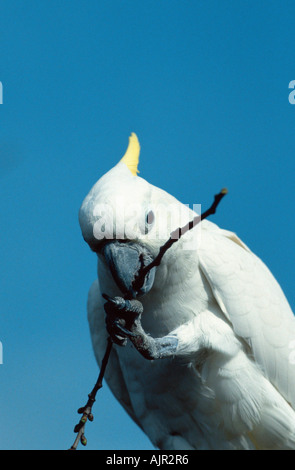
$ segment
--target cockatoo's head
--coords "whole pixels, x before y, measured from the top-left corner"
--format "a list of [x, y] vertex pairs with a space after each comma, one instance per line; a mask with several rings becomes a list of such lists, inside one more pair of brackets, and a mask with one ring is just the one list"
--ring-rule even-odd
[[[183, 220], [188, 221], [190, 210], [178, 202], [175, 198], [164, 191], [152, 185], [137, 175], [137, 169], [139, 160], [140, 146], [136, 136], [133, 132], [130, 137], [127, 151], [118, 164], [98, 180], [83, 202], [79, 212], [79, 220], [83, 236], [90, 247], [108, 265], [113, 277], [123, 294], [127, 294], [133, 297], [146, 294], [152, 287], [155, 275], [155, 268], [149, 271], [141, 288], [138, 292], [134, 292], [132, 284], [141, 267], [148, 265], [158, 253], [160, 248], [169, 237], [172, 230], [180, 226]], [[181, 205], [183, 210], [178, 211]]]

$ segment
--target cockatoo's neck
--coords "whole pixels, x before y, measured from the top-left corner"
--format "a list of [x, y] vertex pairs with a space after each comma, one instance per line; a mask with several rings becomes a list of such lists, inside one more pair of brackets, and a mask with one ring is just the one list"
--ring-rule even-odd
[[165, 254], [160, 265], [157, 269], [153, 287], [147, 295], [141, 298], [144, 308], [144, 314], [142, 320], [143, 325], [146, 331], [154, 336], [161, 336], [166, 334], [185, 322], [190, 320], [207, 307], [212, 295], [210, 287], [205, 279], [199, 269], [199, 263], [196, 249], [188, 249], [189, 243], [193, 239], [193, 235], [189, 234], [186, 238], [175, 243], [173, 247]]

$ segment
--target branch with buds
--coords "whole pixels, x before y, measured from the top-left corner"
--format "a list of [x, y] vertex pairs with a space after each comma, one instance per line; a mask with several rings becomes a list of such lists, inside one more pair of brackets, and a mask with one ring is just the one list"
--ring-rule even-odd
[[93, 389], [88, 396], [88, 401], [84, 407], [78, 409], [78, 413], [83, 415], [82, 416], [78, 424], [75, 426], [74, 431], [77, 435], [75, 440], [73, 444], [69, 450], [76, 450], [80, 440], [83, 446], [87, 446], [87, 440], [84, 433], [85, 427], [87, 420], [93, 421], [92, 407], [96, 399], [96, 395], [99, 389], [103, 387], [102, 383], [105, 371], [111, 351], [112, 347], [112, 342], [109, 337], [106, 350], [102, 363], [98, 379]]
[[[170, 234], [170, 237], [160, 249], [158, 254], [154, 260], [149, 264], [141, 269], [133, 283], [133, 287], [135, 291], [139, 291], [144, 282], [145, 277], [152, 268], [160, 265], [162, 259], [167, 250], [186, 233], [200, 223], [200, 222], [216, 212], [217, 207], [222, 199], [228, 192], [226, 188], [224, 188], [218, 194], [214, 196], [214, 201], [208, 210], [202, 214], [197, 216], [191, 221], [181, 228], [178, 228]], [[73, 444], [69, 450], [76, 450], [80, 441], [83, 446], [87, 446], [87, 440], [85, 436], [85, 427], [88, 420], [93, 422], [92, 408], [96, 399], [97, 392], [103, 385], [103, 380], [108, 361], [112, 348], [112, 341], [109, 336], [105, 354], [102, 363], [98, 379], [93, 389], [88, 396], [88, 400], [85, 406], [78, 409], [78, 413], [83, 415], [73, 431], [78, 434]], [[104, 298], [108, 297], [105, 293]]]

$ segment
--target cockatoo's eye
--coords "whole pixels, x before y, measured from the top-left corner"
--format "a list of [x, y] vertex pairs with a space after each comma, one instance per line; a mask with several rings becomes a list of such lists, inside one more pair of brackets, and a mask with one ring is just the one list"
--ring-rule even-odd
[[153, 225], [155, 218], [154, 212], [151, 210], [146, 214], [145, 227], [145, 233], [147, 234]]

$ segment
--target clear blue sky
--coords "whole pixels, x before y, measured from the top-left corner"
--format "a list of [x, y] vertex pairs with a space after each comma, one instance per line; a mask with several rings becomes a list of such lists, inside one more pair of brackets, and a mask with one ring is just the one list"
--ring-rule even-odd
[[[10, 0], [1, 4], [0, 23], [0, 80], [3, 85], [3, 103], [0, 107], [1, 303], [0, 339], [3, 345], [4, 364], [0, 366], [0, 449], [67, 449], [75, 437], [72, 429], [77, 420], [76, 409], [83, 405], [96, 379], [97, 369], [91, 347], [86, 316], [87, 291], [96, 274], [96, 259], [82, 239], [77, 216], [80, 204], [94, 182], [115, 164], [124, 153], [130, 132], [137, 132], [142, 148], [140, 167], [141, 176], [171, 193], [186, 204], [200, 203], [208, 207], [214, 194], [226, 185], [230, 191], [212, 220], [225, 228], [235, 231], [268, 265], [282, 286], [291, 305], [295, 305], [294, 280], [295, 265], [294, 236], [295, 106], [288, 102], [288, 83], [295, 78], [295, 6], [293, 1], [200, 1], [150, 0], [145, 2], [113, 0], [104, 1]], [[120, 407], [105, 386], [100, 392], [94, 409], [95, 421], [87, 426], [88, 449], [153, 449], [148, 440]]]

